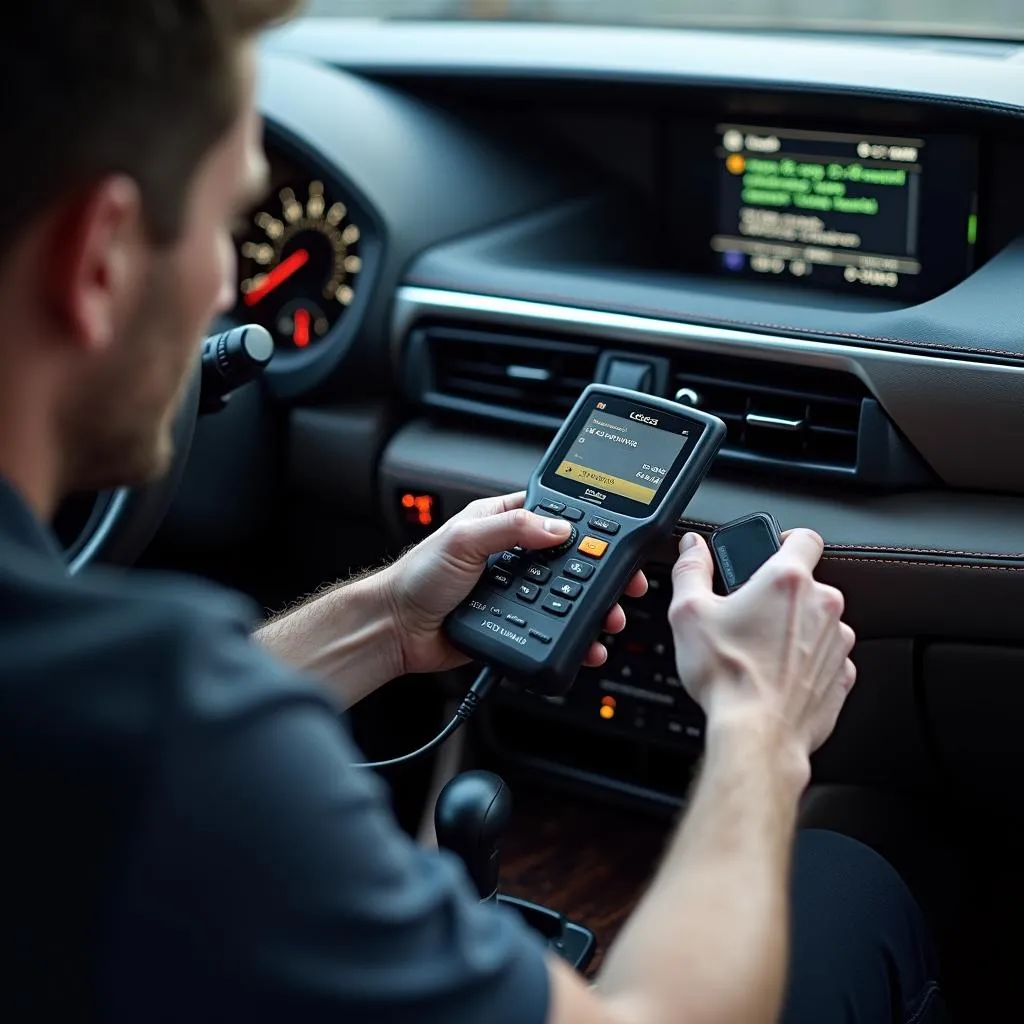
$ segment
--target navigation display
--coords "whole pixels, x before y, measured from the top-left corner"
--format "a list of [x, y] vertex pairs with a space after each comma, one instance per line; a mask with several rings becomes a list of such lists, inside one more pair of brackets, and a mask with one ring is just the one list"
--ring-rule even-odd
[[696, 441], [702, 432], [699, 423], [653, 410], [642, 409], [621, 400], [598, 401], [578, 422], [575, 430], [543, 482], [548, 486], [605, 508], [639, 516], [649, 515], [666, 481], [674, 479], [683, 464], [691, 441]]
[[718, 172], [717, 218], [711, 246], [721, 273], [736, 275], [756, 275], [847, 290], [874, 290], [878, 293], [936, 291], [936, 287], [918, 287], [948, 263], [966, 274], [978, 229], [973, 194], [952, 201], [929, 209], [929, 219], [943, 220], [948, 240], [941, 250], [923, 243], [922, 222], [932, 173], [941, 179], [950, 160], [949, 148], [918, 137], [892, 137], [761, 127], [742, 124], [720, 124], [716, 127]]

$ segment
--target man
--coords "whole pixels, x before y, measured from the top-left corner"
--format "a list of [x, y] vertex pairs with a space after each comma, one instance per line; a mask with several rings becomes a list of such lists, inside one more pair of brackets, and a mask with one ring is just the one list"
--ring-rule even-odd
[[[700, 783], [656, 880], [591, 989], [510, 916], [477, 903], [457, 862], [416, 846], [398, 830], [377, 777], [349, 766], [359, 758], [336, 712], [399, 673], [436, 671], [460, 661], [439, 632], [444, 615], [471, 589], [488, 553], [516, 543], [539, 549], [563, 539], [565, 526], [520, 510], [521, 495], [475, 504], [393, 566], [323, 596], [248, 637], [247, 606], [219, 590], [169, 577], [96, 573], [70, 580], [44, 523], [72, 490], [142, 482], [163, 472], [170, 457], [169, 424], [204, 327], [230, 300], [233, 270], [230, 224], [264, 186], [254, 99], [254, 32], [292, 11], [291, 0], [35, 0], [9, 17], [2, 42], [6, 91], [0, 225], [0, 707], [4, 824], [2, 1019], [98, 1021], [373, 1021], [587, 1024], [772, 1021], [784, 1006], [789, 1020], [929, 1020], [939, 1006], [915, 906], [890, 868], [871, 852], [839, 837], [820, 836], [799, 849], [792, 980], [784, 998], [789, 946], [787, 891], [798, 799], [809, 779], [809, 756], [828, 736], [855, 677], [841, 594], [813, 580], [822, 542], [800, 530], [742, 592], [725, 600], [712, 595], [710, 557], [702, 540], [688, 536], [675, 569], [671, 617], [680, 675], [707, 712], [707, 750]], [[843, 913], [807, 901], [837, 884], [839, 876], [861, 888]], [[613, 633], [625, 624], [618, 607], [607, 622]]]

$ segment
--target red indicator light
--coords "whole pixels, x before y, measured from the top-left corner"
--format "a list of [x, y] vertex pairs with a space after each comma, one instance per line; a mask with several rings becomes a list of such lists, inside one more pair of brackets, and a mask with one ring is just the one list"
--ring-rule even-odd
[[428, 527], [434, 524], [436, 516], [436, 499], [430, 495], [409, 492], [401, 495], [400, 503], [408, 522], [424, 527]]
[[293, 315], [294, 330], [293, 331], [293, 341], [296, 346], [300, 348], [308, 346], [310, 339], [310, 323], [311, 317], [309, 311], [303, 308], [298, 308]]

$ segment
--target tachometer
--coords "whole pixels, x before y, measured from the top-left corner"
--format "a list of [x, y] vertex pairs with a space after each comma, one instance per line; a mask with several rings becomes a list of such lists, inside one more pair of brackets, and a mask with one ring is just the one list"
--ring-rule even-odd
[[245, 234], [239, 239], [240, 314], [268, 328], [280, 349], [304, 350], [326, 335], [353, 301], [362, 261], [360, 254], [361, 228], [351, 219], [346, 203], [328, 194], [322, 181], [313, 180], [302, 186], [288, 185], [279, 188], [273, 201], [265, 204], [253, 216]]

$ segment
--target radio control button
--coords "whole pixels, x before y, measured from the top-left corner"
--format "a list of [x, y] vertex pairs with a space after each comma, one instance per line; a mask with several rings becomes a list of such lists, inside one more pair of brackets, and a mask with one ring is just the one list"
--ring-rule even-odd
[[500, 587], [505, 588], [509, 587], [512, 582], [512, 574], [507, 570], [495, 565], [489, 570], [489, 581]]
[[595, 568], [593, 564], [576, 559], [571, 559], [565, 563], [563, 570], [565, 575], [574, 577], [581, 580], [587, 580], [593, 575]]
[[582, 510], [574, 507], [566, 507], [562, 513], [562, 517], [571, 521], [576, 522], [582, 520], [584, 514]]
[[566, 507], [563, 503], [548, 499], [539, 502], [535, 509], [536, 512], [545, 511], [557, 515], [561, 515]]
[[550, 588], [551, 592], [559, 596], [574, 600], [582, 591], [582, 585], [580, 583], [560, 576], [555, 579]]
[[614, 535], [618, 533], [620, 528], [619, 524], [606, 518], [594, 516], [588, 522], [588, 526], [593, 529], [610, 535]]
[[543, 644], [550, 644], [552, 639], [551, 636], [535, 629], [529, 629], [529, 635]]
[[527, 626], [526, 620], [516, 615], [510, 613], [505, 616], [506, 620], [517, 627], [523, 628]]
[[578, 548], [580, 553], [595, 559], [600, 559], [606, 551], [609, 545], [607, 541], [588, 536], [583, 539]]
[[572, 608], [571, 602], [565, 599], [553, 596], [548, 596], [541, 606], [543, 610], [553, 615], [560, 617], [566, 616]]
[[537, 600], [540, 593], [540, 588], [532, 583], [519, 582], [516, 592], [516, 596], [521, 600], [525, 602], [532, 603]]
[[524, 574], [528, 579], [539, 584], [547, 582], [551, 575], [551, 570], [545, 566], [537, 564], [533, 564], [528, 567]]

